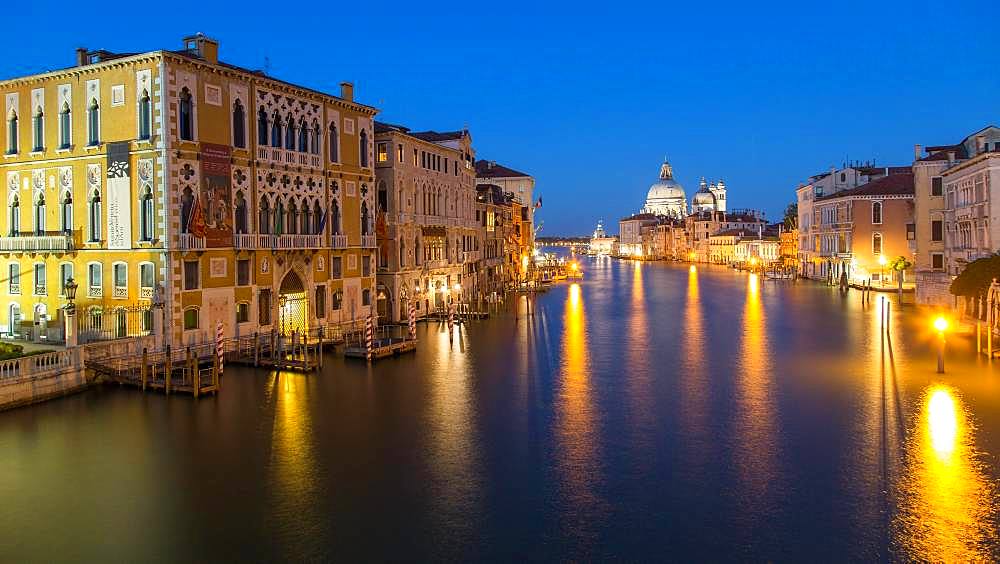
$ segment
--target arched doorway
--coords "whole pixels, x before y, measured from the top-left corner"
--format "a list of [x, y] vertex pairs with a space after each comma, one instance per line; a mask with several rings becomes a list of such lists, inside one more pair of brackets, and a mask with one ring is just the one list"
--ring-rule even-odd
[[45, 304], [36, 304], [34, 308], [34, 319], [36, 330], [35, 341], [47, 339], [47, 326], [48, 322], [47, 309]]
[[385, 285], [381, 283], [377, 285], [376, 292], [376, 311], [380, 322], [388, 322], [392, 311], [392, 300], [390, 291]]
[[308, 308], [307, 297], [302, 279], [294, 270], [289, 270], [284, 277], [279, 288], [279, 330], [284, 335], [290, 335], [293, 331], [304, 332], [308, 330]]

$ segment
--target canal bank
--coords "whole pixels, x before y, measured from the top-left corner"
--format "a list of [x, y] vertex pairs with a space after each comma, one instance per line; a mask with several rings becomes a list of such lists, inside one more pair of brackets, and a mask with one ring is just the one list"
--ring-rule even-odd
[[445, 323], [419, 324], [417, 353], [372, 364], [328, 356], [321, 372], [303, 374], [227, 366], [224, 393], [206, 398], [153, 395], [110, 386], [0, 415], [0, 494], [6, 503], [0, 521], [0, 552], [13, 561], [58, 560], [605, 560], [808, 560], [821, 553], [831, 560], [993, 560], [997, 558], [995, 489], [1000, 449], [1000, 376], [993, 365], [976, 359], [965, 341], [948, 341], [946, 373], [936, 375], [936, 335], [924, 324], [893, 311], [888, 333], [880, 328], [880, 310], [818, 284], [760, 280], [725, 268], [583, 259], [588, 278], [533, 296], [518, 296], [502, 314], [458, 326], [450, 336]]

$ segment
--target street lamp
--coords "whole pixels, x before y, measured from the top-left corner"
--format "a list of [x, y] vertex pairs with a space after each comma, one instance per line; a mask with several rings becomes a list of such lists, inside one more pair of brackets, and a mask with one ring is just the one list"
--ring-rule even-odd
[[948, 320], [943, 316], [939, 316], [934, 320], [933, 325], [934, 329], [938, 332], [939, 341], [939, 345], [937, 361], [937, 373], [944, 373], [944, 359], [945, 337], [945, 333], [949, 326]]
[[880, 267], [880, 282], [883, 287], [884, 285], [884, 270], [887, 263], [888, 262], [884, 254], [880, 254], [878, 260]]
[[65, 283], [64, 287], [65, 295], [69, 303], [66, 308], [68, 310], [74, 310], [75, 308], [74, 301], [77, 293], [78, 285], [73, 277], [69, 277]]

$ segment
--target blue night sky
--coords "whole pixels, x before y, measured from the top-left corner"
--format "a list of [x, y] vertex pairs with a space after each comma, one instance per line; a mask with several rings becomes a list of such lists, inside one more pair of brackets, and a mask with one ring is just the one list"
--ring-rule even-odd
[[[1000, 79], [996, 64], [995, 9], [986, 3], [960, 5], [912, 0], [904, 3], [801, 3], [770, 7], [757, 3], [608, 4], [486, 3], [361, 3], [367, 12], [351, 14], [341, 8], [351, 3], [251, 3], [234, 12], [226, 2], [148, 6], [146, 20], [120, 19], [112, 5], [91, 5], [98, 12], [88, 25], [60, 25], [64, 31], [28, 36], [0, 62], [0, 75], [4, 78], [72, 65], [76, 46], [125, 52], [180, 48], [182, 35], [200, 31], [219, 40], [221, 59], [250, 68], [263, 68], [268, 57], [272, 76], [336, 94], [343, 79], [355, 82], [356, 99], [382, 109], [379, 119], [419, 129], [449, 130], [470, 127], [479, 158], [488, 158], [534, 175], [544, 204], [539, 216], [544, 222], [543, 235], [587, 234], [600, 216], [610, 222], [639, 209], [666, 153], [690, 198], [701, 176], [726, 180], [730, 207], [760, 207], [777, 220], [799, 180], [849, 159], [875, 159], [877, 164], [906, 165], [912, 161], [913, 144], [950, 144], [997, 119]], [[50, 3], [21, 9], [43, 21], [58, 13], [84, 17], [81, 4]]]

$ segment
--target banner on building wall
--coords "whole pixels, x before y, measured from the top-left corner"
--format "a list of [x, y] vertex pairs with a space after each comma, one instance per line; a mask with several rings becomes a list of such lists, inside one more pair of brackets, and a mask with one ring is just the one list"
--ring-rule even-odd
[[132, 203], [129, 158], [129, 142], [113, 142], [108, 144], [107, 155], [107, 227], [108, 249], [128, 249], [132, 248], [131, 237], [131, 219]]
[[201, 208], [205, 226], [205, 239], [206, 247], [233, 247], [233, 216], [231, 178], [231, 151], [229, 146], [205, 143], [201, 144], [202, 187], [198, 204]]

